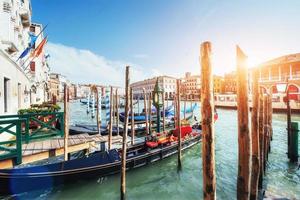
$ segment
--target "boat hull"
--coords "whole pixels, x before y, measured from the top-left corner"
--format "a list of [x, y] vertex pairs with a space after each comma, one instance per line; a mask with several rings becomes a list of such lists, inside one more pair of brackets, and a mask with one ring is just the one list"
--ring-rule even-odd
[[[74, 169], [67, 164], [71, 161], [57, 163], [54, 170], [50, 168], [48, 172], [44, 169], [39, 172], [33, 172], [15, 173], [9, 172], [5, 173], [5, 170], [0, 170], [0, 195], [16, 194], [39, 189], [52, 188], [55, 186], [65, 184], [83, 179], [99, 178], [113, 174], [119, 173], [121, 169], [121, 161], [117, 159], [113, 162], [104, 164], [98, 163], [97, 165], [98, 154], [93, 154], [90, 159], [94, 164], [81, 167], [76, 166]], [[131, 149], [127, 155], [127, 170], [129, 170], [147, 165], [171, 156], [177, 153], [178, 143], [173, 143], [167, 146], [157, 148], [149, 150], [145, 146], [143, 142], [140, 146], [146, 152], [135, 155], [137, 153], [138, 145]], [[188, 149], [198, 143], [201, 139], [201, 135], [199, 134], [182, 142], [182, 150]], [[67, 167], [63, 167], [65, 163]]]

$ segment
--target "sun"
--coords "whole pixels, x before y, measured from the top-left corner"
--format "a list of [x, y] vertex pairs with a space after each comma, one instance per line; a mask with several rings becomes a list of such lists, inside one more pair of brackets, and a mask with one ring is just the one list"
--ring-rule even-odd
[[248, 57], [247, 62], [247, 66], [248, 68], [252, 68], [258, 66], [258, 63], [259, 65], [260, 61], [254, 57]]

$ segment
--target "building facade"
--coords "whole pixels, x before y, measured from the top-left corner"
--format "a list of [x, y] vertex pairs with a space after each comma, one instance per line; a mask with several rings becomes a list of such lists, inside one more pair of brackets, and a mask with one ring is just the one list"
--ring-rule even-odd
[[54, 73], [50, 74], [49, 81], [49, 93], [51, 98], [53, 98], [55, 95], [57, 99], [60, 95], [59, 88], [60, 82], [59, 84], [59, 79], [57, 75], [58, 74], [52, 74]]
[[156, 83], [157, 78], [158, 80], [159, 86], [165, 93], [165, 98], [169, 99], [173, 99], [174, 96], [176, 91], [176, 78], [168, 76], [157, 76], [159, 77], [155, 77], [141, 81], [136, 82], [131, 84], [130, 87], [132, 87], [133, 91], [133, 94], [134, 98], [143, 98], [143, 89], [144, 87], [147, 94], [148, 94], [153, 91]]
[[63, 101], [64, 95], [64, 85], [67, 84], [68, 86], [72, 86], [71, 85], [69, 80], [67, 80], [66, 76], [62, 75], [58, 73], [50, 73], [49, 83], [50, 85], [50, 92], [51, 96], [55, 95], [57, 100], [59, 101]]
[[214, 90], [214, 94], [220, 94], [224, 93], [225, 89], [224, 91], [224, 77], [216, 75], [214, 75], [213, 78], [213, 84]]
[[181, 94], [185, 99], [185, 97], [189, 99], [200, 99], [201, 87], [201, 79], [200, 75], [193, 75], [189, 72], [186, 72], [185, 75], [185, 77], [180, 80], [182, 81], [181, 88]]
[[[46, 62], [45, 57], [43, 52], [40, 53], [38, 57], [34, 58], [30, 57], [35, 48], [29, 48], [29, 52], [24, 50], [29, 47], [30, 39], [29, 33], [31, 32], [31, 26], [36, 26], [38, 25], [31, 22], [31, 5], [29, 0], [0, 0], [0, 70], [0, 114], [16, 114], [19, 109], [28, 107], [32, 104], [41, 103], [46, 100], [49, 95], [47, 93], [47, 88], [45, 85], [47, 82], [47, 73], [49, 72], [49, 68]], [[43, 39], [43, 35], [40, 35], [37, 39], [36, 43]], [[35, 63], [31, 63], [33, 60]]]
[[224, 75], [224, 93], [232, 94], [236, 94], [237, 92], [237, 79], [236, 77], [237, 75], [235, 71], [228, 73]]
[[[256, 67], [254, 69], [257, 69], [259, 72], [259, 81], [262, 86], [269, 90], [272, 90], [273, 95], [274, 94], [278, 93], [276, 87], [276, 83], [284, 82], [288, 82], [290, 86], [290, 91], [293, 93], [299, 93], [300, 85], [300, 53], [296, 53], [298, 54], [291, 54], [279, 57], [263, 63]], [[253, 69], [252, 70], [251, 68], [251, 77], [253, 73]]]
[[[49, 84], [48, 86], [50, 69], [44, 49], [42, 49], [41, 53], [30, 60], [29, 65], [25, 71], [26, 73], [29, 77], [31, 81], [32, 95], [32, 103], [39, 104], [43, 102], [48, 101], [50, 96], [49, 93]], [[37, 37], [36, 42], [33, 48], [33, 50], [41, 43], [44, 38], [44, 36], [42, 32], [43, 27], [41, 24], [33, 23], [32, 23], [30, 27], [30, 33], [34, 35], [39, 35], [39, 37]]]

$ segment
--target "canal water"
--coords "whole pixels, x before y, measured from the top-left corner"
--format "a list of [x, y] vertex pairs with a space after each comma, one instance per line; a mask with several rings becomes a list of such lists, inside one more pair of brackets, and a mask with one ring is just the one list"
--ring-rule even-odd
[[[161, 199], [184, 200], [202, 199], [202, 172], [201, 143], [183, 153], [183, 169], [179, 174], [177, 171], [177, 157], [174, 156], [142, 168], [127, 172], [127, 197], [131, 200], [157, 200]], [[271, 144], [271, 151], [264, 183], [268, 194], [275, 197], [286, 197], [292, 199], [300, 199], [300, 170], [296, 164], [289, 164], [286, 154], [287, 147], [286, 124], [286, 116], [283, 114], [273, 114], [273, 140]], [[218, 109], [219, 118], [215, 125], [216, 145], [216, 163], [217, 185], [217, 199], [236, 199], [237, 155], [238, 151], [237, 122], [237, 112], [234, 110], [226, 110]], [[6, 197], [6, 199], [14, 198], [21, 199], [90, 199], [116, 200], [119, 199], [120, 187], [120, 175], [114, 175], [104, 178], [96, 177], [89, 180], [79, 180], [73, 183], [67, 185], [54, 187], [51, 189], [27, 193], [12, 197]], [[84, 122], [89, 123], [95, 122], [86, 113], [86, 107], [75, 101], [71, 106], [72, 123]], [[293, 116], [292, 121], [300, 121], [300, 116]], [[197, 108], [196, 113], [199, 119], [200, 108]], [[103, 117], [106, 115], [102, 113]]]

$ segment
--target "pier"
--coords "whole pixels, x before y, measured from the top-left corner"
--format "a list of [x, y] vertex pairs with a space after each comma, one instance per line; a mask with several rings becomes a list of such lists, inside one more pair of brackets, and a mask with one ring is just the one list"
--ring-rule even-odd
[[[26, 164], [46, 159], [53, 157], [64, 155], [64, 138], [51, 138], [46, 140], [38, 141], [31, 142], [27, 144], [22, 144], [22, 164]], [[93, 135], [89, 135], [85, 133], [81, 134], [68, 136], [68, 153], [78, 152], [84, 150], [88, 152], [93, 148], [99, 149], [101, 143], [104, 142], [106, 143], [108, 140], [108, 136]], [[0, 169], [11, 168], [15, 166], [14, 158], [7, 158], [9, 159], [0, 160]], [[122, 137], [120, 136], [112, 136], [112, 145], [121, 146]], [[4, 152], [0, 151], [0, 155]]]

